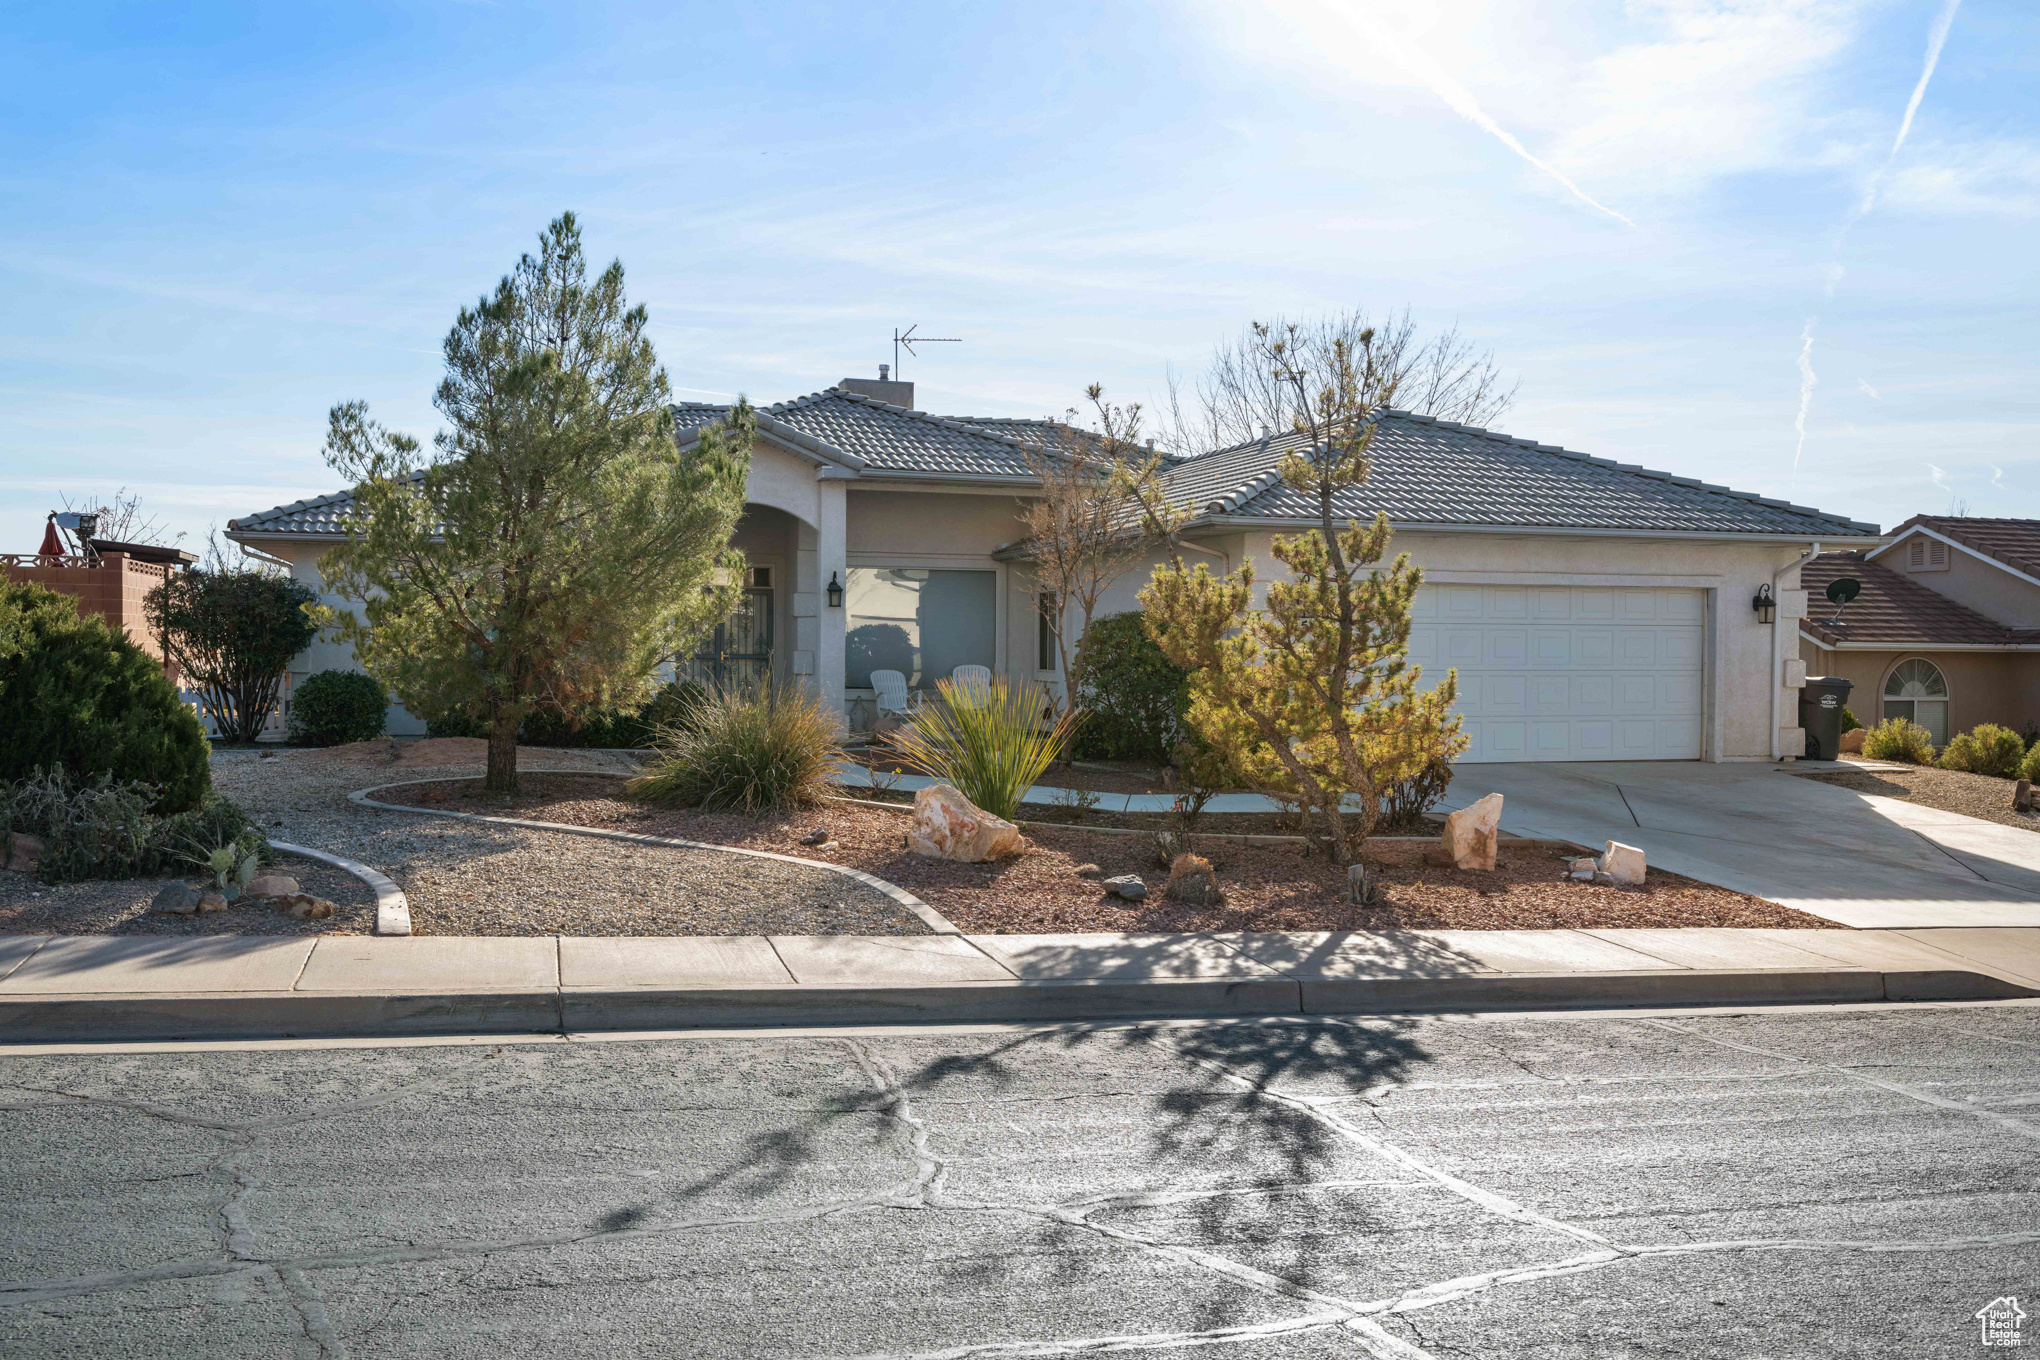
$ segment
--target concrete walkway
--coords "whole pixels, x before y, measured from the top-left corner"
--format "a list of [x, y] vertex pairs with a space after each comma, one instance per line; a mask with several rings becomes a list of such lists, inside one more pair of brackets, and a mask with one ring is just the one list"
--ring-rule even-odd
[[[1493, 790], [1505, 794], [1503, 829], [1519, 835], [1565, 839], [1596, 846], [1612, 838], [1641, 846], [1654, 866], [1764, 898], [1856, 928], [2040, 927], [2040, 834], [1797, 777], [1770, 763], [1621, 762], [1462, 765], [1440, 810], [1454, 810]], [[1797, 768], [1852, 768], [1810, 761]]]
[[1685, 930], [1159, 934], [702, 937], [0, 937], [0, 1042], [276, 1036], [560, 1032], [738, 1026], [1331, 1014], [1396, 1011], [1940, 1000], [2040, 995], [2040, 931]]

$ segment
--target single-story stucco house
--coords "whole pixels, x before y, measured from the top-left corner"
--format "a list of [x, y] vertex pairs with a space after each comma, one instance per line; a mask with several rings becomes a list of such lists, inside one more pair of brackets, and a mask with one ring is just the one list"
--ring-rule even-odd
[[[1801, 630], [1812, 670], [1851, 680], [1850, 709], [1865, 725], [1900, 716], [1926, 726], [1936, 745], [1983, 722], [1996, 723], [2021, 732], [2040, 725], [2040, 520], [1916, 516], [1893, 530], [1888, 543], [1868, 550], [1826, 553], [1802, 570], [1814, 604]], [[1828, 584], [1844, 576], [1860, 583], [1856, 599], [1839, 607], [1823, 598]]]
[[[1799, 755], [1799, 563], [1823, 548], [1879, 544], [1877, 525], [1417, 414], [1382, 411], [1372, 447], [1372, 480], [1342, 497], [1341, 514], [1389, 514], [1396, 543], [1427, 571], [1410, 652], [1432, 677], [1457, 668], [1472, 761], [1665, 759], [1754, 760]], [[915, 409], [912, 383], [847, 379], [832, 388], [761, 409], [739, 543], [752, 565], [747, 608], [708, 649], [717, 672], [811, 678], [855, 721], [867, 714], [873, 668], [902, 669], [923, 690], [966, 663], [1054, 686], [1059, 681], [1027, 563], [1016, 507], [1034, 485], [1027, 448], [1066, 438], [1055, 422], [936, 416]], [[1167, 475], [1173, 494], [1196, 512], [1182, 535], [1189, 550], [1222, 571], [1252, 557], [1263, 580], [1279, 569], [1268, 543], [1307, 524], [1310, 509], [1274, 472], [1294, 436], [1271, 437], [1175, 463]], [[228, 537], [287, 563], [299, 579], [324, 594], [318, 558], [340, 536], [346, 491], [232, 520]], [[353, 663], [345, 647], [319, 641], [291, 665], [293, 676]], [[726, 408], [689, 403], [676, 408], [683, 450]], [[1146, 565], [1121, 580], [1099, 613], [1136, 608]], [[420, 731], [423, 725], [396, 709], [392, 731]]]

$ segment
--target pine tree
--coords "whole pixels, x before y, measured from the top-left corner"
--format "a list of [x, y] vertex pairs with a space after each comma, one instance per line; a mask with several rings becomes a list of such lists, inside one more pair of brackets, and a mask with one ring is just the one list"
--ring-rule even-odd
[[1159, 567], [1141, 596], [1151, 633], [1174, 662], [1191, 670], [1188, 723], [1252, 788], [1299, 807], [1310, 842], [1344, 864], [1354, 864], [1379, 815], [1383, 792], [1435, 759], [1450, 759], [1466, 746], [1450, 707], [1456, 696], [1456, 673], [1428, 692], [1418, 690], [1419, 670], [1407, 663], [1410, 611], [1423, 576], [1404, 553], [1382, 569], [1392, 531], [1384, 514], [1365, 526], [1334, 514], [1338, 493], [1366, 482], [1374, 411], [1391, 403], [1397, 381], [1372, 352], [1372, 333], [1313, 335], [1292, 327], [1255, 326], [1256, 353], [1299, 446], [1278, 465], [1284, 483], [1312, 500], [1318, 523], [1308, 531], [1275, 537], [1271, 551], [1289, 574], [1268, 584], [1265, 608], [1252, 608], [1255, 574], [1251, 560], [1221, 578], [1176, 559]]
[[333, 408], [325, 456], [356, 487], [347, 540], [321, 564], [332, 590], [360, 604], [360, 613], [328, 610], [323, 617], [409, 709], [429, 719], [460, 711], [484, 713], [488, 723], [487, 790], [504, 795], [517, 790], [516, 739], [522, 717], [538, 706], [569, 713], [641, 699], [660, 660], [682, 653], [734, 603], [741, 563], [729, 540], [743, 507], [754, 416], [745, 402], [683, 454], [676, 446], [668, 380], [646, 335], [647, 310], [627, 305], [620, 261], [589, 282], [576, 220], [566, 213], [542, 233], [538, 256], [525, 255], [494, 292], [460, 314], [444, 345], [447, 371], [434, 400], [449, 426], [434, 437], [438, 457], [421, 460], [419, 441], [370, 421], [364, 402]]

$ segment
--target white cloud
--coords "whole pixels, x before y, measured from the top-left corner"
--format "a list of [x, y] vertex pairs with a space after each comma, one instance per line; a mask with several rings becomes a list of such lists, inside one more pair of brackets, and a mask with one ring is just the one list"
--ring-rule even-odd
[[1937, 214], [1980, 214], [2019, 218], [2040, 217], [2040, 146], [2029, 142], [1993, 141], [1962, 144], [1942, 143], [1919, 148], [1902, 167], [1895, 170], [1881, 192], [1881, 203], [1890, 210]]
[[1867, 6], [1850, 0], [1633, 0], [1627, 7], [1633, 37], [1590, 61], [1567, 105], [1576, 123], [1551, 153], [1554, 161], [1595, 182], [1620, 182], [1630, 191], [1681, 192], [1727, 175], [1832, 162], [1838, 156], [1822, 79], [1857, 39]]
[[1874, 400], [1882, 400], [1880, 393], [1865, 379], [1858, 377], [1858, 389]]

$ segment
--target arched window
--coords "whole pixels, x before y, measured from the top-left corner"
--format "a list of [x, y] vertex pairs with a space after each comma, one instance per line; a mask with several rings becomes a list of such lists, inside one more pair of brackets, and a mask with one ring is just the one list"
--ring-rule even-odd
[[1946, 745], [1948, 733], [1948, 688], [1942, 672], [1932, 663], [1923, 659], [1909, 659], [1893, 668], [1885, 682], [1883, 693], [1883, 714], [1885, 718], [1906, 718], [1926, 728], [1936, 746]]

